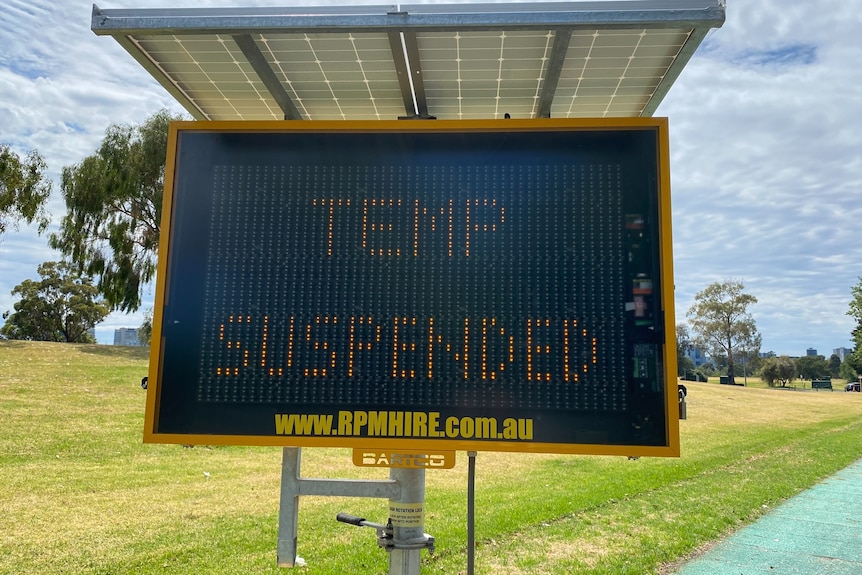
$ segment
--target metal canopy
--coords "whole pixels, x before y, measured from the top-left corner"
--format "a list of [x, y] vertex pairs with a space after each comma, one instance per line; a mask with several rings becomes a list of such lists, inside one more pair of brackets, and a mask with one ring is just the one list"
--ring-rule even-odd
[[112, 36], [196, 118], [203, 120], [270, 120], [275, 119], [356, 120], [433, 117], [448, 119], [534, 118], [651, 116], [708, 31], [724, 24], [725, 0], [636, 0], [626, 1], [278, 8], [180, 9], [129, 9], [103, 10], [94, 5], [91, 26], [95, 34]]

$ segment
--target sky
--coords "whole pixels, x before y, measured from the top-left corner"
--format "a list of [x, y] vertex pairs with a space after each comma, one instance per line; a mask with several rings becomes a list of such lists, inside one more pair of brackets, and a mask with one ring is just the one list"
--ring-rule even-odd
[[[784, 0], [728, 0], [726, 24], [710, 33], [684, 69], [654, 115], [669, 117], [670, 130], [675, 302], [677, 321], [684, 321], [696, 293], [715, 281], [740, 280], [758, 302], [749, 309], [763, 338], [762, 350], [799, 357], [810, 347], [828, 357], [836, 347], [850, 347], [854, 320], [847, 315], [851, 289], [862, 277], [862, 65], [862, 12], [857, 1], [788, 2]], [[184, 111], [162, 87], [110, 37], [97, 37], [90, 29], [92, 3], [82, 0], [4, 0], [0, 16], [0, 140], [21, 155], [34, 148], [46, 159], [54, 190], [48, 206], [54, 231], [66, 210], [60, 188], [60, 171], [95, 152], [110, 124], [139, 124], [164, 107], [176, 113]], [[14, 307], [11, 290], [24, 279], [38, 279], [37, 265], [62, 258], [33, 227], [24, 225], [0, 238], [0, 314]], [[315, 1], [101, 0], [100, 8], [137, 8], [314, 5]], [[112, 343], [115, 327], [138, 327], [154, 296], [154, 287], [144, 289], [144, 307], [134, 314], [113, 313], [95, 329], [99, 343]], [[327, 4], [369, 4], [345, 1]]]

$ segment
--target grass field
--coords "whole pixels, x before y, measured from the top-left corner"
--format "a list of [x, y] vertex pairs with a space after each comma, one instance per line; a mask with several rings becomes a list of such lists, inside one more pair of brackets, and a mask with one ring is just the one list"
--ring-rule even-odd
[[[145, 392], [138, 386], [148, 363], [142, 349], [0, 341], [0, 574], [199, 574], [284, 573], [275, 566], [281, 449], [273, 448], [144, 445], [141, 441]], [[682, 458], [628, 460], [623, 458], [480, 453], [477, 459], [476, 508], [476, 574], [642, 574], [671, 572], [675, 563], [862, 456], [862, 394], [782, 390], [689, 383], [688, 419], [681, 422]], [[300, 503], [299, 554], [307, 561], [306, 574], [387, 573], [387, 556], [375, 546], [374, 532], [337, 523], [334, 515], [340, 510], [384, 522], [387, 502], [379, 500], [306, 497]], [[426, 531], [437, 539], [437, 553], [423, 556], [422, 573], [455, 574], [466, 570], [466, 455], [461, 452], [455, 470], [427, 472]], [[306, 449], [303, 454], [303, 476], [387, 478], [387, 472], [353, 467], [348, 449]]]

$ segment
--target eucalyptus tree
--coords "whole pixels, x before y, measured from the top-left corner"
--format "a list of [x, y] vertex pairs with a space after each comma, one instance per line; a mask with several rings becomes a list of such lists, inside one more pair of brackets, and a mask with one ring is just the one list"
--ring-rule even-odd
[[12, 290], [12, 294], [21, 297], [14, 305], [14, 312], [4, 312], [3, 317], [6, 321], [0, 329], [0, 334], [10, 339], [86, 343], [95, 343], [89, 330], [105, 318], [110, 311], [98, 297], [98, 291], [88, 278], [77, 273], [64, 262], [45, 262], [37, 267], [41, 280], [25, 280]]
[[848, 380], [856, 380], [854, 376], [862, 375], [862, 277], [860, 277], [858, 283], [851, 288], [851, 298], [847, 315], [851, 316], [855, 321], [856, 325], [851, 333], [854, 344], [854, 351], [844, 359], [844, 364], [846, 364], [845, 377], [852, 375], [853, 377], [847, 377]]
[[113, 125], [108, 128], [100, 148], [77, 164], [63, 168], [61, 187], [67, 210], [58, 232], [50, 236], [50, 245], [61, 252], [78, 271], [97, 278], [97, 286], [111, 309], [133, 311], [141, 307], [141, 289], [154, 278], [156, 270], [169, 125], [171, 121], [182, 119], [164, 110], [152, 116], [139, 126]]
[[9, 145], [0, 143], [0, 240], [7, 230], [16, 228], [19, 222], [36, 223], [40, 232], [47, 228], [49, 219], [44, 207], [51, 191], [51, 182], [45, 177], [46, 163], [38, 152], [32, 150], [23, 158], [13, 151]]
[[711, 357], [725, 357], [727, 361], [727, 372], [730, 383], [735, 383], [735, 359], [737, 355], [756, 355], [759, 351], [762, 339], [756, 328], [756, 323], [748, 310], [758, 300], [753, 295], [746, 293], [742, 281], [726, 280], [721, 282], [714, 282], [696, 294], [694, 303], [687, 312], [688, 322], [693, 333], [695, 345], [706, 351]]

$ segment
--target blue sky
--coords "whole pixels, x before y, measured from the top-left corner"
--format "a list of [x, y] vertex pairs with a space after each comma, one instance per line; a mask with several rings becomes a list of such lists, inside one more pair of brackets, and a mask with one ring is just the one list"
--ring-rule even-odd
[[[696, 292], [715, 281], [738, 278], [759, 301], [751, 310], [763, 337], [763, 351], [802, 356], [809, 346], [828, 356], [835, 347], [849, 347], [853, 320], [846, 315], [852, 286], [862, 277], [862, 164], [862, 16], [856, 3], [837, 0], [792, 3], [776, 0], [729, 0], [725, 26], [711, 32], [675, 83], [655, 115], [670, 118], [676, 308], [678, 320], [683, 320]], [[47, 160], [55, 189], [49, 207], [56, 227], [65, 210], [60, 191], [59, 172], [94, 152], [110, 123], [140, 123], [161, 108], [182, 111], [169, 95], [112, 38], [95, 36], [90, 29], [91, 2], [80, 0], [5, 0], [0, 18], [0, 140], [22, 154], [35, 147]], [[23, 225], [19, 231], [7, 233], [0, 244], [0, 313], [13, 308], [12, 288], [26, 278], [35, 278], [39, 263], [60, 258], [32, 228]], [[103, 8], [137, 8], [314, 4], [287, 0], [224, 2], [201, 0], [115, 0], [99, 4]], [[111, 342], [116, 327], [137, 327], [143, 319], [141, 314], [113, 314], [96, 329], [99, 342]], [[153, 288], [147, 288], [144, 299], [152, 301]]]

